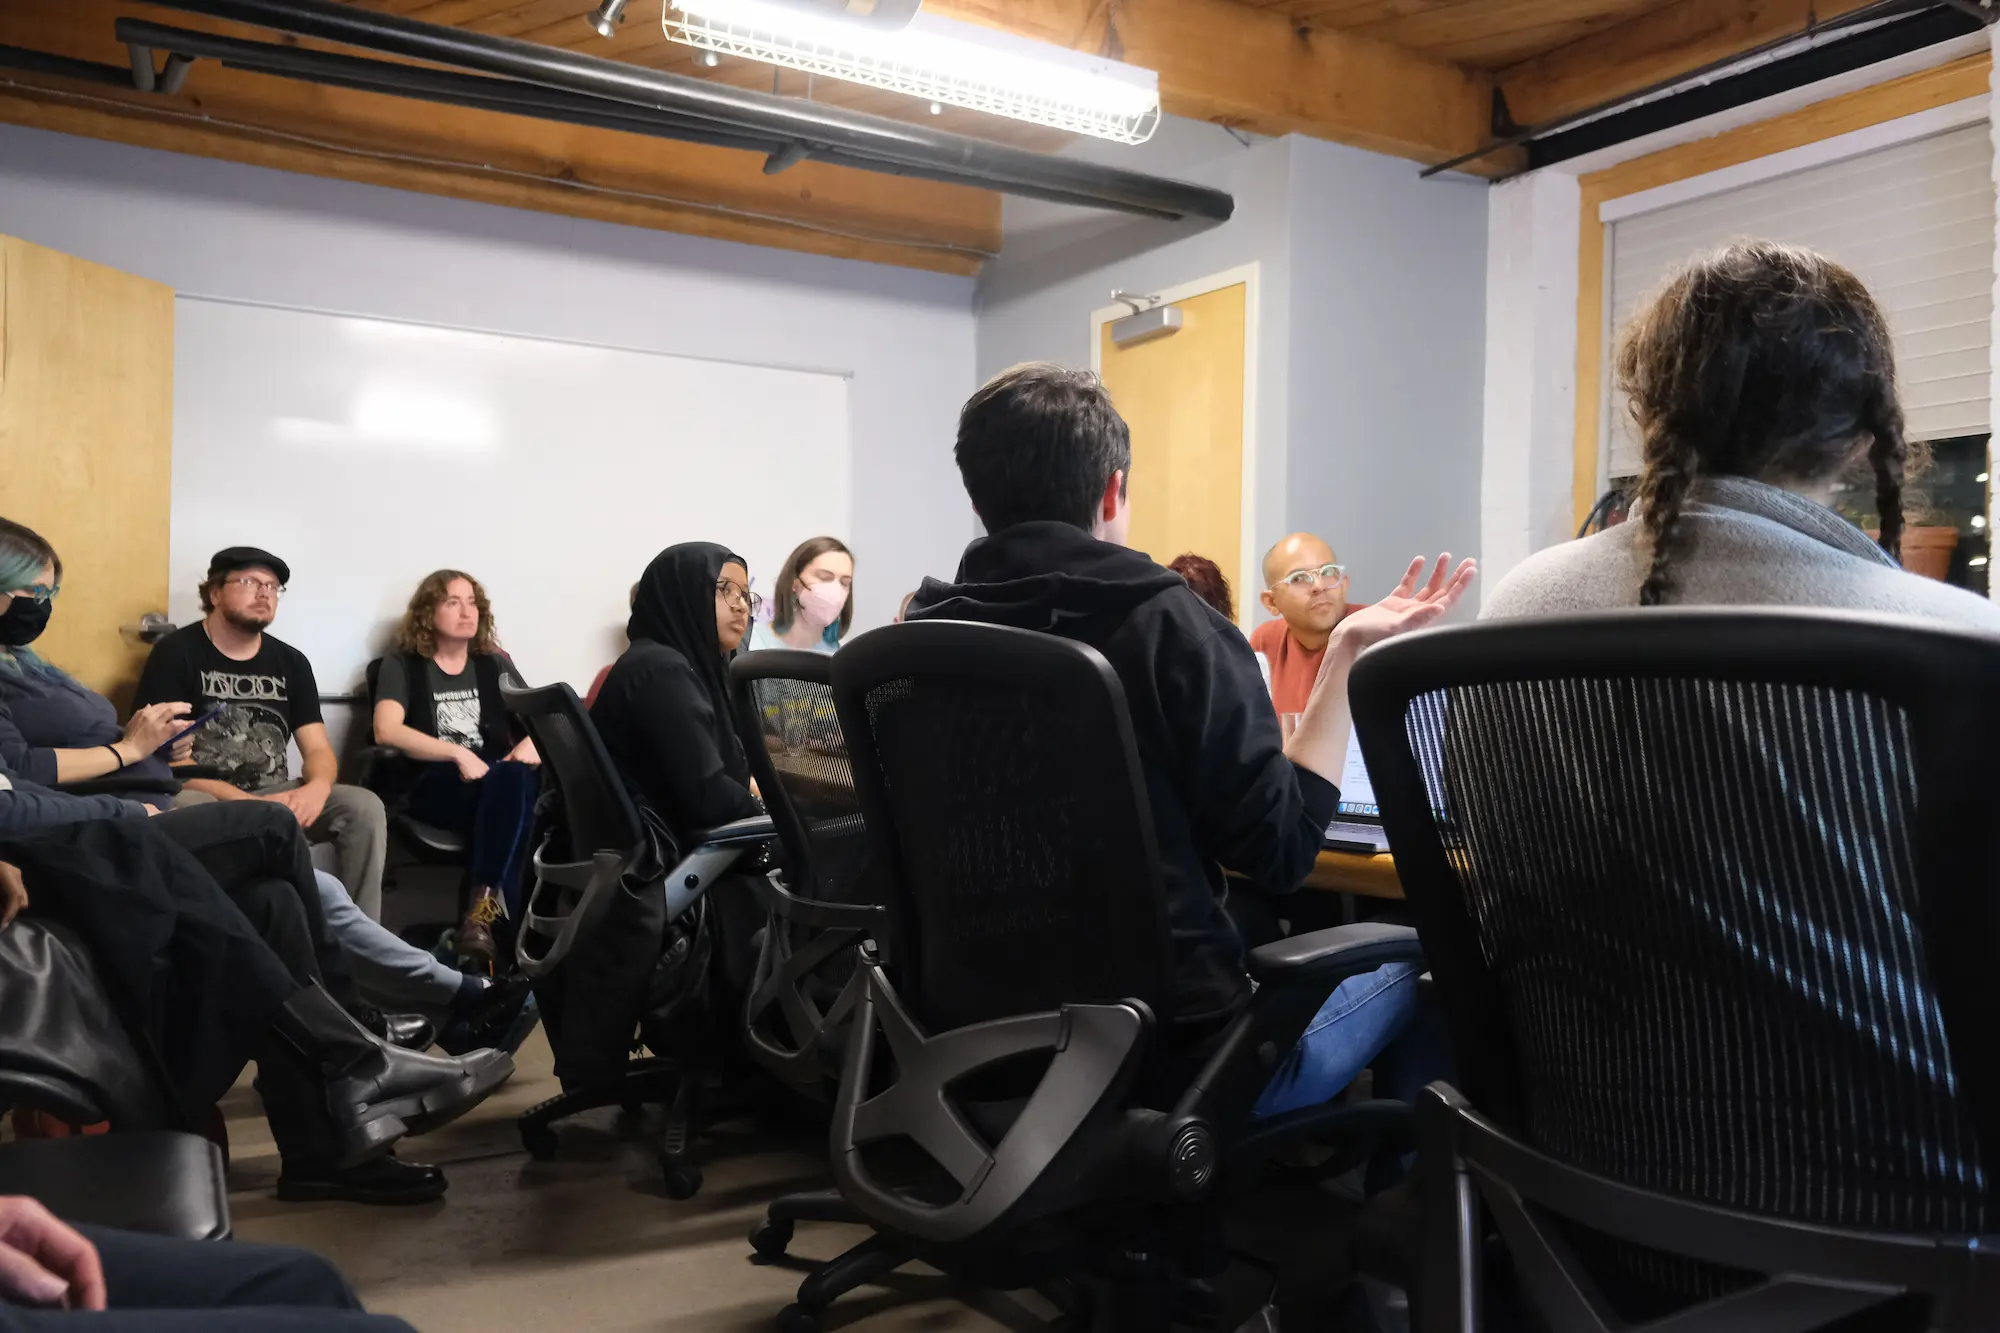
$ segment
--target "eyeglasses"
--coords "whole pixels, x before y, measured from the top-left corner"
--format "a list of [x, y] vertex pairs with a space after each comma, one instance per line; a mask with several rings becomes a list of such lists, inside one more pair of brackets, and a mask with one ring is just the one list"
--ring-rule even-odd
[[30, 584], [14, 591], [9, 596], [26, 598], [38, 604], [50, 602], [60, 591], [60, 585]]
[[1333, 585], [1345, 578], [1345, 565], [1330, 563], [1315, 569], [1304, 569], [1292, 571], [1272, 587], [1274, 591], [1279, 586], [1289, 586], [1295, 590], [1305, 591], [1319, 584]]
[[727, 605], [742, 608], [754, 617], [761, 609], [764, 601], [760, 595], [750, 592], [729, 580], [721, 580], [716, 585], [716, 595]]
[[250, 576], [241, 576], [222, 580], [225, 586], [232, 585], [240, 587], [253, 594], [260, 592], [269, 594], [274, 598], [282, 597], [287, 590], [287, 585]]

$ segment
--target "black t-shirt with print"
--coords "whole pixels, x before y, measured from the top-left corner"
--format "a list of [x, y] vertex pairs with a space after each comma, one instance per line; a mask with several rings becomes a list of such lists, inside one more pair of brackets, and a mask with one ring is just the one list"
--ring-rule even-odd
[[266, 633], [256, 657], [241, 662], [227, 657], [214, 646], [201, 622], [179, 629], [156, 644], [138, 682], [133, 707], [178, 700], [189, 703], [198, 715], [219, 704], [223, 712], [194, 734], [194, 768], [178, 770], [180, 777], [214, 777], [250, 791], [284, 782], [288, 775], [288, 747], [297, 729], [322, 722], [318, 688], [310, 663], [300, 651]]
[[[482, 706], [472, 657], [468, 655], [465, 666], [456, 674], [447, 673], [432, 659], [425, 660], [429, 688], [435, 707], [436, 737], [478, 753], [484, 746], [482, 727]], [[383, 659], [375, 694], [376, 701], [393, 701], [409, 710], [410, 692], [404, 657], [391, 654]]]

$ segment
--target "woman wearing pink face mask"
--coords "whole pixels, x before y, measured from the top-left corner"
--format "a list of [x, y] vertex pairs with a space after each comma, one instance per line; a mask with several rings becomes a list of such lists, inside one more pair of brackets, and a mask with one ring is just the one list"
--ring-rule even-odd
[[800, 544], [785, 561], [776, 580], [771, 623], [754, 626], [749, 645], [751, 650], [786, 648], [833, 653], [850, 627], [853, 616], [851, 593], [855, 560], [847, 547], [835, 538], [821, 536]]

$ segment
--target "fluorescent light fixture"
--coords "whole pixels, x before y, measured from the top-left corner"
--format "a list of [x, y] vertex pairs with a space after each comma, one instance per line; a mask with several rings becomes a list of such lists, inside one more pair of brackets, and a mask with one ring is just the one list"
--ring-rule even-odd
[[713, 54], [734, 55], [1063, 130], [1128, 143], [1143, 143], [1153, 132], [1160, 115], [1157, 75], [1152, 71], [1016, 36], [918, 12], [905, 28], [887, 31], [758, 0], [667, 0], [662, 23], [668, 38]]

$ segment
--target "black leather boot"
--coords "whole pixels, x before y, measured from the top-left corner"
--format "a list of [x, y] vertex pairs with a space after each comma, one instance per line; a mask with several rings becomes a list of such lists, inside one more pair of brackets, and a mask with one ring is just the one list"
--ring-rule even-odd
[[443, 1172], [434, 1165], [400, 1161], [390, 1154], [371, 1161], [344, 1169], [330, 1164], [284, 1162], [277, 1186], [277, 1198], [289, 1202], [343, 1201], [380, 1205], [411, 1205], [433, 1201], [445, 1193], [448, 1183]]
[[436, 1042], [437, 1034], [435, 1026], [429, 1019], [417, 1014], [390, 1014], [368, 1006], [354, 1015], [369, 1032], [393, 1045], [407, 1050], [424, 1051]]
[[339, 1148], [333, 1156], [336, 1165], [347, 1168], [380, 1155], [403, 1134], [421, 1134], [446, 1124], [482, 1101], [510, 1077], [515, 1066], [507, 1053], [487, 1050], [456, 1058], [435, 1057], [396, 1048], [368, 1032], [317, 985], [300, 990], [285, 1006], [275, 1030], [317, 1066], [324, 1079], [326, 1102]]

